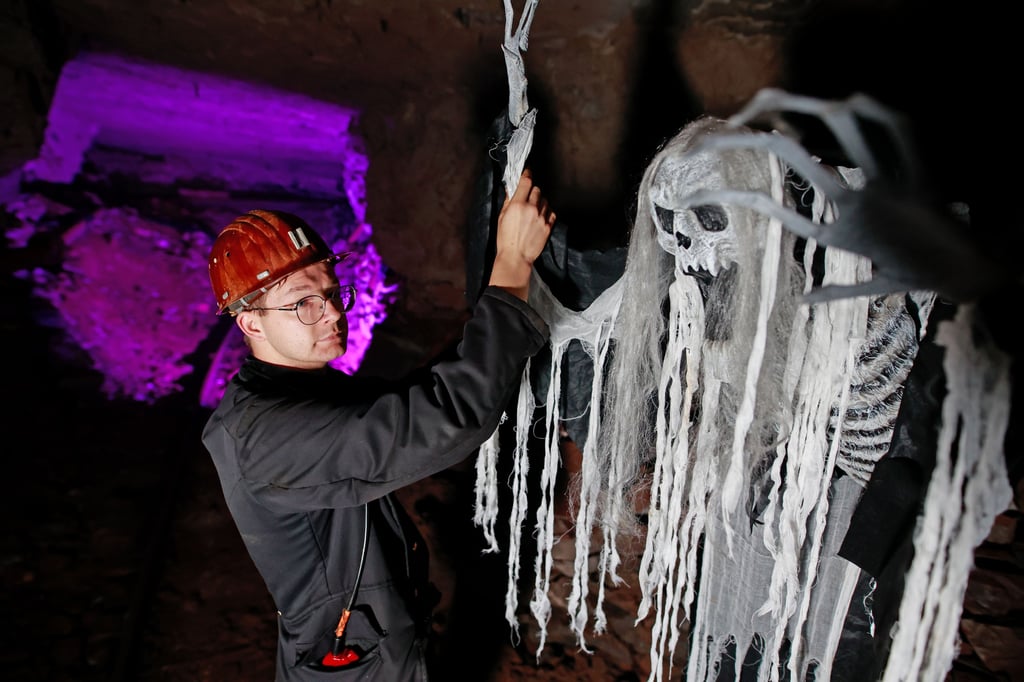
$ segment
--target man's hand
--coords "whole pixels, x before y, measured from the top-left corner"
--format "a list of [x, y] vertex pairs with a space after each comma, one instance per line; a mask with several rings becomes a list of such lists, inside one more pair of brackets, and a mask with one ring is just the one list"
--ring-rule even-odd
[[514, 194], [506, 199], [498, 218], [496, 252], [489, 284], [503, 288], [525, 301], [528, 297], [529, 285], [533, 264], [545, 246], [556, 218], [538, 187], [533, 184], [531, 174], [528, 168], [523, 173]]

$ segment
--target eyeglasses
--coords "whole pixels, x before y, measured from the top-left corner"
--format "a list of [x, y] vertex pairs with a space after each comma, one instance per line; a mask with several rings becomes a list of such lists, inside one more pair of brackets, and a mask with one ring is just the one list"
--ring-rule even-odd
[[329, 299], [317, 294], [304, 297], [290, 306], [268, 308], [260, 307], [250, 307], [249, 310], [261, 310], [294, 311], [299, 321], [305, 325], [314, 325], [322, 319], [326, 310], [326, 303], [328, 299], [340, 313], [348, 312], [354, 306], [356, 295], [355, 287], [348, 283], [329, 293]]

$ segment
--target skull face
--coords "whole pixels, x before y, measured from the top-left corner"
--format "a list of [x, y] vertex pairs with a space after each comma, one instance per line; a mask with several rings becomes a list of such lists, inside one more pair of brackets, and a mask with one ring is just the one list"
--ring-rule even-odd
[[664, 156], [651, 184], [648, 197], [653, 215], [660, 232], [659, 241], [665, 249], [676, 256], [677, 267], [684, 273], [702, 279], [715, 278], [736, 263], [738, 250], [737, 235], [728, 208], [717, 204], [683, 207], [683, 198], [699, 189], [715, 190], [729, 188], [720, 167], [721, 158], [705, 153], [688, 156], [684, 152]]

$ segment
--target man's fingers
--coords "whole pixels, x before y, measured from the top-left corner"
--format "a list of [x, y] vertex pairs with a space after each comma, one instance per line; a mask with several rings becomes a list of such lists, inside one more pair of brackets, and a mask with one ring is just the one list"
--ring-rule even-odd
[[532, 175], [528, 169], [523, 171], [516, 189], [512, 198], [520, 197], [527, 201], [533, 188], [532, 179]]
[[532, 172], [528, 169], [524, 169], [514, 194], [506, 197], [502, 210], [503, 214], [510, 203], [517, 202], [530, 206], [531, 212], [535, 211], [537, 216], [549, 227], [554, 224], [555, 217], [546, 198], [539, 187], [532, 183]]

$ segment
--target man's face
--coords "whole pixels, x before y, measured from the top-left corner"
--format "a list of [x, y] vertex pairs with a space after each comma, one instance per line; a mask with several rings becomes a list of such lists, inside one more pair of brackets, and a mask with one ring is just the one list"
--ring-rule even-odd
[[328, 299], [325, 304], [323, 318], [311, 325], [303, 324], [294, 311], [267, 310], [261, 314], [254, 311], [246, 311], [238, 314], [238, 325], [249, 336], [254, 356], [272, 364], [303, 369], [316, 369], [324, 367], [328, 362], [344, 354], [347, 347], [348, 324], [344, 313], [336, 308], [330, 299], [330, 294], [338, 288], [338, 281], [331, 266], [324, 262], [309, 266], [290, 275], [268, 292], [260, 306], [264, 308], [291, 307], [302, 298], [316, 294]]

